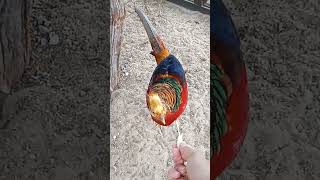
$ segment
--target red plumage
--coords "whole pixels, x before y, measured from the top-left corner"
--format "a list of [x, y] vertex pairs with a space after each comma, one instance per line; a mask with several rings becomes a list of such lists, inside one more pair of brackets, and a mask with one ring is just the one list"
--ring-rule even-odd
[[230, 165], [240, 150], [240, 147], [244, 140], [246, 133], [248, 125], [249, 100], [248, 92], [248, 88], [247, 75], [245, 67], [243, 66], [239, 77], [240, 81], [238, 85], [232, 87], [232, 92], [228, 102], [227, 111], [226, 109], [227, 115], [227, 121], [229, 128], [228, 132], [220, 139], [221, 149], [219, 153], [213, 155], [211, 160], [212, 174], [213, 178], [217, 177], [228, 165]]
[[217, 99], [213, 99], [212, 112], [211, 116], [213, 124], [211, 128], [213, 129], [214, 145], [218, 146], [219, 148], [214, 149], [211, 161], [211, 166], [212, 170], [211, 175], [211, 179], [214, 179], [222, 173], [232, 162], [237, 155], [244, 140], [248, 125], [249, 102], [247, 74], [245, 64], [242, 58], [242, 53], [240, 50], [240, 41], [234, 25], [229, 13], [221, 0], [214, 0], [211, 6], [211, 49], [211, 63], [214, 67], [210, 76], [214, 76], [211, 81], [215, 81], [211, 87], [216, 94], [211, 94], [211, 96]]

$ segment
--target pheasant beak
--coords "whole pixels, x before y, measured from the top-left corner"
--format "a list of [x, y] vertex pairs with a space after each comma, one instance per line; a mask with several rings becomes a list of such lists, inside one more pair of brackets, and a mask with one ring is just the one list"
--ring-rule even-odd
[[166, 122], [163, 114], [162, 116], [161, 114], [160, 118], [163, 125], [166, 125]]
[[163, 41], [160, 37], [156, 32], [155, 28], [153, 27], [151, 23], [147, 17], [141, 10], [136, 7], [135, 10], [139, 17], [147, 33], [151, 46], [153, 50], [150, 54], [154, 55], [158, 64], [164, 59], [170, 55], [169, 51], [165, 46]]

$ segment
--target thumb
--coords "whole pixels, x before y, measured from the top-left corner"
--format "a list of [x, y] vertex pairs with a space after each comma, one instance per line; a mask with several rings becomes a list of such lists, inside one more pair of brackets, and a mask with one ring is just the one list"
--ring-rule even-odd
[[181, 156], [184, 161], [189, 161], [187, 160], [191, 158], [194, 153], [194, 149], [189, 145], [188, 145], [184, 142], [182, 142], [179, 148]]

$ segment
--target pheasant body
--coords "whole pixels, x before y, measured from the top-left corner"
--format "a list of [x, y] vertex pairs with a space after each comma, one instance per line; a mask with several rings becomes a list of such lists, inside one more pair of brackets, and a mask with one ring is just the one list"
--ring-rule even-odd
[[168, 126], [178, 118], [184, 110], [186, 106], [187, 102], [187, 83], [185, 78], [185, 74], [181, 64], [175, 56], [170, 55], [162, 61], [156, 68], [152, 76], [148, 87], [147, 94], [147, 104], [150, 111], [152, 112], [152, 108], [150, 102], [150, 98], [153, 93], [157, 94], [161, 100], [164, 107], [165, 114], [163, 117], [165, 121], [161, 120], [161, 115], [153, 114], [152, 119], [161, 125]]
[[156, 34], [155, 30], [148, 19], [140, 9], [136, 8], [136, 11], [142, 22], [146, 31], [153, 50], [151, 53], [156, 58], [157, 66], [154, 71], [151, 78], [148, 88], [146, 96], [146, 100], [148, 108], [151, 113], [151, 116], [154, 121], [160, 125], [167, 126], [171, 125], [183, 112], [187, 104], [188, 96], [188, 91], [187, 82], [185, 76], [185, 72], [180, 62], [175, 56], [171, 54], [164, 44], [160, 37]]
[[212, 179], [216, 178], [226, 167], [230, 165], [240, 150], [241, 145], [244, 140], [248, 124], [248, 120], [249, 102], [247, 84], [247, 75], [245, 66], [240, 49], [240, 41], [235, 27], [228, 11], [221, 0], [215, 0], [211, 5], [211, 62], [210, 67], [211, 72], [210, 87], [211, 97], [210, 101], [211, 105], [211, 131], [213, 136], [211, 138], [211, 148], [212, 156], [211, 161], [212, 173], [211, 175]]

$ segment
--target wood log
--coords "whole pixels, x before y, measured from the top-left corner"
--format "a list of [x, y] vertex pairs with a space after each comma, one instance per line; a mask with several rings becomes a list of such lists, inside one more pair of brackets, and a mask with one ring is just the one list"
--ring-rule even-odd
[[12, 87], [16, 81], [20, 79], [26, 67], [29, 62], [31, 45], [30, 34], [29, 36], [30, 29], [29, 25], [30, 20], [31, 4], [31, 0], [0, 0], [0, 92], [5, 93], [9, 93]]
[[31, 0], [0, 0], [0, 129], [4, 126], [6, 121], [2, 117], [2, 110], [3, 104], [15, 83], [20, 79], [25, 69], [29, 62], [31, 46], [30, 29]]
[[119, 64], [119, 60], [121, 48], [121, 45], [123, 37], [122, 33], [123, 31], [123, 26], [126, 13], [125, 12], [125, 7], [123, 3], [119, 0], [111, 0], [111, 33], [110, 37], [111, 45], [111, 51], [110, 57], [111, 55], [110, 70], [110, 88], [112, 92], [117, 86], [119, 82], [120, 71]]

